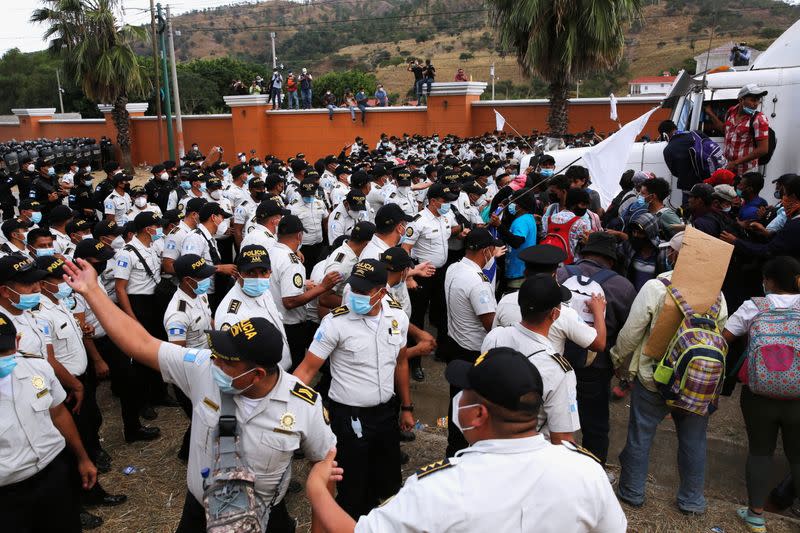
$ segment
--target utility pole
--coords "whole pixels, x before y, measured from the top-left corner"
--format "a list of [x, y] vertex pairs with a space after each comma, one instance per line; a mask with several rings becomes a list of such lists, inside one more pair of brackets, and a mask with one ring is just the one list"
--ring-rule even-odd
[[171, 71], [176, 118], [176, 138], [179, 157], [183, 158], [185, 154], [183, 134], [181, 109], [180, 104], [179, 88], [177, 75], [172, 23], [171, 24], [170, 6], [167, 4], [166, 11], [168, 37], [170, 57]]
[[60, 76], [59, 71], [60, 70], [56, 69], [57, 85], [58, 89], [58, 93], [60, 106], [61, 114], [64, 114], [63, 96], [62, 95], [63, 91], [60, 84]]
[[270, 32], [271, 43], [272, 59], [272, 63], [273, 69], [277, 67], [277, 61], [276, 52], [275, 41], [276, 33], [274, 32]]
[[582, 85], [583, 81], [581, 80], [577, 80], [576, 87], [576, 98], [577, 100], [580, 96], [579, 97], [580, 86]]
[[495, 100], [495, 66], [494, 61], [491, 65], [490, 69], [490, 73], [492, 88], [492, 100]]
[[155, 108], [157, 120], [158, 144], [159, 157], [162, 162], [164, 160], [162, 124], [161, 97], [160, 70], [159, 65], [156, 20], [156, 16], [154, 4], [154, 0], [150, 0], [151, 28], [151, 35], [153, 58], [153, 65], [155, 73], [154, 81], [155, 83]]
[[156, 4], [159, 27], [158, 31], [160, 38], [160, 52], [162, 68], [164, 93], [164, 101], [166, 118], [168, 145], [169, 156], [171, 160], [175, 160], [175, 151], [172, 118], [170, 88], [166, 52], [166, 43], [165, 39], [166, 27], [165, 21], [162, 12], [161, 3]]

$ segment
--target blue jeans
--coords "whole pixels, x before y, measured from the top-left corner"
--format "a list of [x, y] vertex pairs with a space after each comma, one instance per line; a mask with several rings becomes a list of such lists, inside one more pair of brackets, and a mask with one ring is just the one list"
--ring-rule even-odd
[[426, 85], [426, 91], [428, 96], [430, 95], [432, 88], [432, 84], [435, 78], [427, 77], [423, 79], [423, 84]]
[[365, 111], [367, 106], [363, 104], [359, 104], [358, 107], [361, 112], [361, 117], [362, 125], [365, 121], [366, 115]]
[[417, 99], [418, 103], [418, 105], [420, 105], [420, 101], [422, 97], [424, 80], [425, 79], [415, 80], [414, 91], [415, 89], [415, 95]]
[[299, 100], [298, 96], [297, 91], [288, 91], [288, 108], [291, 109], [300, 108]]
[[678, 467], [680, 482], [677, 497], [678, 506], [681, 510], [695, 512], [705, 512], [704, 482], [708, 417], [692, 414], [679, 410], [669, 410], [660, 394], [649, 391], [637, 379], [632, 388], [630, 413], [626, 445], [619, 457], [622, 468], [619, 481], [618, 493], [621, 498], [634, 505], [641, 505], [644, 501], [650, 449], [659, 424], [667, 414], [671, 414], [675, 424], [678, 440]]
[[349, 111], [351, 116], [352, 121], [355, 121], [355, 111], [356, 107], [354, 106], [348, 106]]
[[333, 120], [334, 111], [336, 108], [336, 106], [332, 104], [329, 104], [326, 106], [329, 112], [329, 119]]
[[271, 103], [273, 105], [273, 109], [277, 109], [280, 107], [281, 99], [281, 89], [273, 87], [270, 92], [270, 95], [267, 103]]
[[310, 109], [312, 106], [312, 91], [309, 87], [309, 89], [301, 89], [301, 93], [302, 109]]

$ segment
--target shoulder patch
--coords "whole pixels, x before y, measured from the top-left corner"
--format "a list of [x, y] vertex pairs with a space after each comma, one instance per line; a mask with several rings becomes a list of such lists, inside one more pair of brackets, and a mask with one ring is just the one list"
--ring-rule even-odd
[[550, 354], [551, 358], [560, 366], [562, 370], [566, 373], [573, 370], [573, 369], [567, 358], [560, 354]]
[[561, 444], [569, 450], [586, 456], [597, 462], [598, 464], [602, 464], [602, 461], [596, 456], [593, 453], [579, 445], [573, 443], [569, 441], [562, 441]]
[[241, 301], [234, 299], [232, 299], [229, 305], [227, 312], [229, 313], [236, 314], [238, 311], [241, 305]]
[[292, 263], [296, 264], [300, 263], [299, 257], [294, 253], [290, 253], [289, 256], [290, 259]]
[[346, 305], [342, 305], [333, 309], [330, 312], [333, 317], [344, 315], [348, 313], [349, 313], [349, 309]]
[[181, 312], [186, 312], [187, 304], [188, 303], [184, 300], [180, 300], [178, 306], [178, 311]]
[[339, 211], [337, 211], [334, 216], [334, 220], [339, 220], [340, 216], [341, 216], [341, 212]]
[[402, 304], [401, 304], [390, 295], [387, 295], [388, 299], [388, 304], [390, 308], [397, 309], [402, 309]]
[[345, 256], [346, 255], [342, 252], [341, 252], [339, 253], [338, 253], [334, 260], [336, 262], [341, 263], [343, 260]]
[[415, 221], [417, 221], [422, 216], [421, 213], [419, 213], [413, 217], [412, 222]]
[[303, 287], [303, 278], [301, 274], [299, 273], [295, 273], [292, 280], [294, 286], [299, 289], [299, 288]]
[[480, 272], [479, 275], [482, 281], [487, 282], [489, 282], [490, 281], [488, 277], [482, 272]]
[[455, 466], [447, 459], [443, 459], [445, 460], [440, 460], [425, 466], [424, 466], [415, 472], [419, 480], [426, 476], [435, 472]]
[[291, 394], [303, 400], [312, 405], [314, 405], [319, 395], [315, 390], [298, 382], [292, 390]]
[[414, 233], [414, 229], [412, 226], [408, 226], [405, 233], [406, 237], [412, 237]]

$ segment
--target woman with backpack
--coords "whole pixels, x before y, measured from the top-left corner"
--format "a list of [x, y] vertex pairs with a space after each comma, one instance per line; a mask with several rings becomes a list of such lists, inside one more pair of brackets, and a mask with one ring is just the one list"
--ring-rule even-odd
[[747, 432], [749, 448], [746, 469], [746, 477], [749, 505], [736, 511], [751, 532], [762, 533], [766, 531], [763, 511], [772, 483], [772, 457], [774, 453], [779, 429], [782, 434], [784, 451], [789, 462], [796, 495], [800, 493], [800, 263], [800, 261], [788, 256], [779, 256], [768, 261], [763, 267], [763, 286], [766, 296], [753, 298], [745, 302], [727, 321], [723, 335], [729, 343], [738, 337], [749, 335], [748, 346], [738, 365], [738, 377], [743, 383], [740, 404]]

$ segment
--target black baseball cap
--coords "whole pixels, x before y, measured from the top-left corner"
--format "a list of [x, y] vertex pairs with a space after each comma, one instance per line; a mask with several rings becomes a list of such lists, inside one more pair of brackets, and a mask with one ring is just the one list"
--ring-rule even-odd
[[427, 191], [427, 198], [441, 198], [448, 202], [454, 201], [458, 198], [458, 194], [452, 191], [449, 186], [443, 183], [437, 182], [430, 186]]
[[386, 285], [388, 276], [387, 272], [386, 265], [375, 259], [365, 259], [355, 264], [347, 281], [351, 288], [357, 291], [369, 291], [376, 287]]
[[81, 231], [87, 230], [91, 230], [91, 225], [87, 220], [83, 219], [74, 219], [66, 225], [65, 231], [66, 230], [67, 235]]
[[207, 179], [206, 186], [208, 190], [212, 190], [221, 189], [223, 186], [222, 179], [215, 177], [214, 177]]
[[603, 232], [594, 232], [589, 234], [586, 242], [581, 251], [582, 254], [596, 254], [607, 258], [613, 261], [617, 261], [617, 242], [615, 237], [609, 233]]
[[315, 195], [318, 189], [318, 185], [315, 179], [307, 177], [302, 180], [299, 189], [301, 196], [306, 196], [306, 197]]
[[180, 256], [173, 264], [175, 273], [179, 278], [188, 277], [196, 279], [203, 279], [208, 278], [215, 274], [216, 270], [214, 266], [206, 261], [203, 257], [195, 254], [186, 254]]
[[401, 168], [395, 169], [394, 176], [398, 183], [398, 185], [407, 186], [411, 184], [411, 177], [412, 179], [411, 173], [408, 169], [404, 167], [399, 167]]
[[118, 225], [112, 218], [111, 220], [103, 220], [97, 223], [94, 228], [93, 232], [94, 238], [99, 238], [103, 236], [118, 236], [123, 234], [123, 228]]
[[101, 262], [110, 260], [115, 254], [114, 250], [109, 246], [99, 240], [93, 239], [85, 239], [76, 245], [74, 256], [75, 259], [95, 258]]
[[19, 210], [25, 210], [40, 211], [42, 206], [42, 205], [39, 201], [31, 199], [22, 199], [19, 204]]
[[37, 257], [36, 262], [37, 268], [45, 272], [46, 272], [46, 277], [50, 277], [63, 278], [65, 262], [63, 258], [58, 256], [43, 256], [41, 257]]
[[375, 225], [368, 221], [361, 221], [356, 223], [351, 232], [348, 239], [359, 243], [366, 242], [372, 239], [376, 229]]
[[5, 313], [0, 313], [0, 351], [8, 351], [16, 348], [16, 329], [13, 323]]
[[260, 245], [249, 245], [242, 248], [237, 258], [236, 265], [239, 272], [245, 272], [257, 268], [262, 268], [267, 270], [271, 270], [271, 261], [267, 249]]
[[343, 174], [345, 174], [350, 175], [352, 171], [351, 170], [351, 169], [345, 166], [341, 165], [335, 169], [334, 174], [337, 177]]
[[278, 235], [283, 235], [306, 231], [300, 219], [296, 215], [290, 214], [284, 216], [279, 223], [277, 229]]
[[462, 360], [451, 361], [446, 368], [445, 373], [446, 380], [453, 386], [465, 390], [471, 390], [495, 405], [514, 411], [537, 412], [540, 402], [533, 403], [523, 402], [522, 397], [530, 393], [543, 394], [543, 382], [538, 370], [523, 354], [511, 348], [501, 347], [491, 349], [479, 356], [474, 363]]
[[9, 236], [12, 232], [18, 229], [25, 229], [30, 228], [31, 224], [17, 219], [15, 218], [4, 221], [0, 227], [0, 229], [5, 236]]
[[404, 248], [397, 246], [388, 249], [380, 255], [380, 261], [385, 264], [388, 271], [395, 272], [400, 272], [406, 268], [410, 268], [414, 266], [415, 263]]
[[186, 203], [185, 212], [188, 213], [195, 212], [199, 212], [204, 205], [209, 202], [204, 198], [193, 198]]
[[695, 197], [703, 199], [705, 203], [710, 203], [714, 192], [714, 188], [710, 184], [702, 183], [698, 183], [693, 185], [688, 194], [691, 197]]
[[497, 239], [485, 228], [477, 228], [470, 231], [465, 238], [465, 247], [470, 250], [477, 250], [492, 246], [503, 246], [504, 244], [501, 240]]
[[401, 222], [409, 222], [413, 220], [413, 218], [405, 213], [399, 205], [395, 204], [385, 204], [377, 211], [375, 218], [375, 225], [378, 232], [392, 228]]
[[351, 189], [347, 194], [345, 199], [347, 202], [350, 210], [357, 211], [361, 211], [366, 210], [366, 197], [362, 191], [355, 189]]
[[265, 183], [263, 179], [259, 178], [254, 178], [249, 181], [248, 185], [248, 189], [261, 189], [265, 188]]
[[133, 226], [136, 231], [140, 231], [145, 228], [151, 226], [161, 226], [162, 224], [161, 219], [154, 213], [149, 211], [145, 211], [140, 213], [134, 218], [133, 222]]
[[487, 189], [479, 186], [472, 182], [467, 184], [463, 186], [463, 191], [467, 193], [481, 195], [486, 193]]
[[131, 176], [124, 173], [125, 172], [121, 172], [111, 176], [111, 179], [112, 183], [116, 183], [126, 181], [131, 181], [132, 177]]
[[32, 283], [39, 281], [47, 276], [47, 272], [38, 268], [34, 260], [19, 254], [11, 254], [0, 259], [0, 284], [5, 284], [9, 282]]
[[523, 249], [519, 252], [518, 256], [526, 265], [535, 269], [540, 270], [549, 267], [553, 270], [562, 262], [567, 259], [567, 255], [565, 251], [558, 247], [552, 245], [540, 244]]
[[166, 226], [167, 223], [177, 223], [184, 218], [184, 214], [180, 210], [176, 209], [172, 209], [164, 212], [162, 217]]
[[63, 222], [72, 218], [72, 210], [65, 205], [58, 205], [53, 208], [49, 213], [47, 219], [51, 223], [58, 223]]
[[199, 210], [199, 218], [201, 222], [207, 221], [211, 216], [216, 215], [222, 215], [226, 219], [231, 218], [232, 214], [227, 212], [223, 209], [221, 205], [215, 202], [208, 202]]
[[558, 284], [556, 280], [549, 274], [541, 273], [528, 278], [524, 281], [519, 290], [518, 297], [518, 303], [523, 315], [527, 312], [538, 312], [550, 310], [570, 300], [571, 296], [570, 290], [563, 286]]
[[282, 358], [283, 342], [281, 333], [273, 324], [263, 317], [252, 317], [233, 324], [226, 331], [206, 330], [212, 357], [232, 362], [247, 361], [263, 366], [270, 366], [278, 364]]
[[279, 214], [282, 215], [288, 215], [292, 212], [283, 207], [280, 202], [278, 197], [270, 197], [263, 200], [256, 209], [255, 216], [258, 219], [262, 219]]

